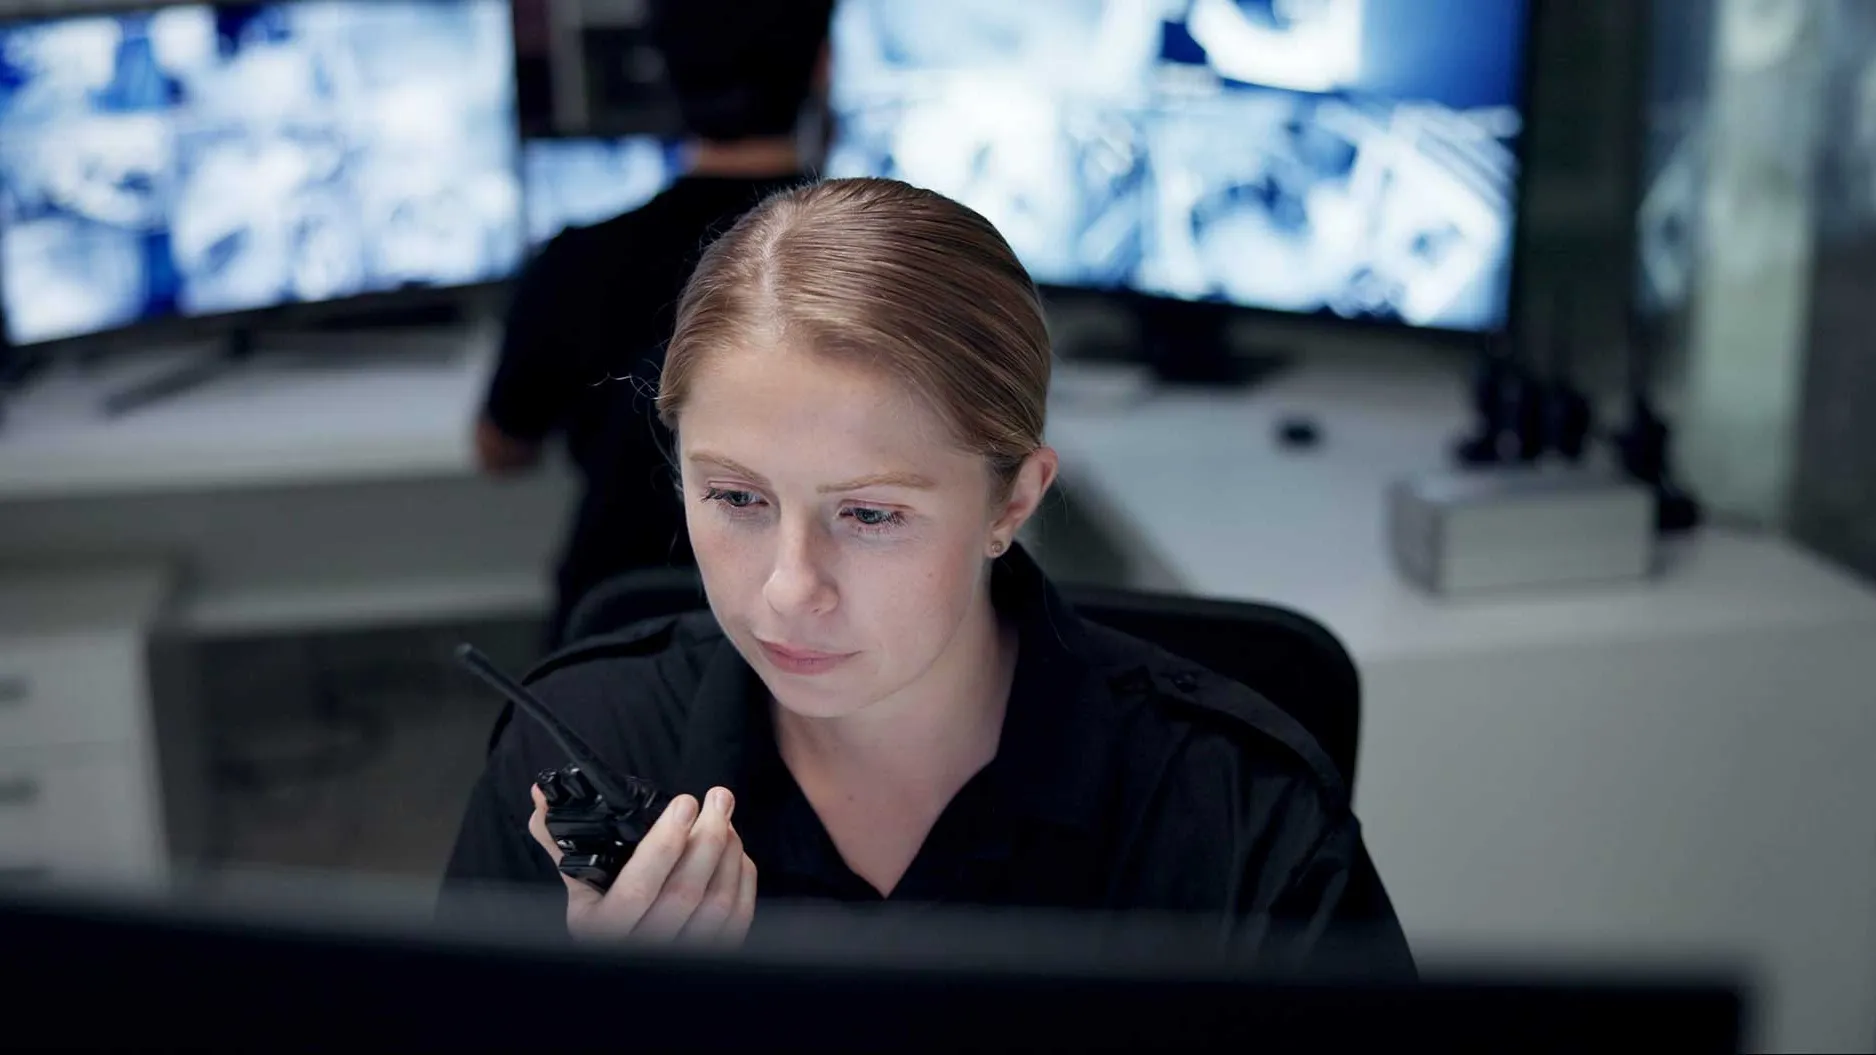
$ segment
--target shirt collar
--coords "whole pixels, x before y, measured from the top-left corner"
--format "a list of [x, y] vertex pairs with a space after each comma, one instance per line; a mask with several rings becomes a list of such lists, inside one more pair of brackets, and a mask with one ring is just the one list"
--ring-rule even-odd
[[[1018, 815], [1091, 832], [1103, 811], [1102, 791], [1112, 760], [1111, 708], [1102, 697], [1109, 689], [1091, 661], [1083, 624], [1027, 552], [1018, 544], [992, 565], [992, 597], [999, 614], [1014, 621], [1019, 634], [1019, 657], [996, 757], [989, 766], [1002, 808]], [[699, 795], [719, 784], [740, 794], [781, 764], [774, 741], [767, 689], [726, 637], [707, 661], [690, 709], [681, 752], [679, 791]]]

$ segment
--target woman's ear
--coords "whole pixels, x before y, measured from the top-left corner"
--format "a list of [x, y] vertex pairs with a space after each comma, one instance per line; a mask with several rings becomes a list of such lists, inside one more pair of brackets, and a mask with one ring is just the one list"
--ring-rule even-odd
[[1059, 456], [1051, 447], [1041, 446], [1031, 453], [1019, 468], [1015, 477], [991, 527], [991, 548], [999, 553], [1007, 550], [1022, 527], [1038, 509], [1057, 476], [1059, 467]]

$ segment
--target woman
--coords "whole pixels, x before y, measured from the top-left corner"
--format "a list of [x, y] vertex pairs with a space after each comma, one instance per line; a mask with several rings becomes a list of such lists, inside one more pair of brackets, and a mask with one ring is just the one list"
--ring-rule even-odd
[[914, 901], [1209, 913], [1234, 930], [1292, 923], [1309, 936], [1342, 919], [1379, 926], [1381, 958], [1409, 962], [1332, 764], [1296, 723], [1254, 693], [1144, 643], [1077, 619], [1014, 540], [1055, 479], [1058, 456], [1041, 441], [1052, 352], [1034, 286], [1004, 241], [983, 217], [945, 198], [891, 180], [837, 180], [779, 193], [746, 216], [706, 251], [682, 298], [663, 373], [658, 411], [673, 430], [688, 528], [711, 612], [658, 622], [551, 657], [530, 679], [536, 691], [617, 768], [679, 794], [606, 894], [558, 875], [534, 774], [566, 761], [529, 722], [507, 726], [472, 797], [449, 881], [528, 880], [555, 892], [573, 934], [736, 940], [748, 929], [760, 898]]

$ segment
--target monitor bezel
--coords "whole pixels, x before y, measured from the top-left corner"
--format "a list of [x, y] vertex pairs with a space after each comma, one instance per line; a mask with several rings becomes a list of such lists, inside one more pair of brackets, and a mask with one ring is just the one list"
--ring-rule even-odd
[[[656, 1006], [702, 1011], [725, 992], [748, 994], [758, 1010], [720, 1038], [739, 1044], [762, 1032], [799, 1039], [815, 1028], [822, 1050], [872, 1049], [886, 1036], [897, 1047], [952, 1049], [962, 1033], [995, 1048], [1031, 1050], [1076, 1031], [1072, 1047], [1108, 1039], [1101, 1029], [1121, 1025], [1133, 1047], [1161, 1038], [1177, 1046], [1233, 1044], [1253, 1028], [1280, 1051], [1322, 1046], [1327, 1024], [1344, 1044], [1407, 1036], [1470, 1048], [1538, 1043], [1568, 1050], [1621, 1034], [1648, 1039], [1673, 1034], [1696, 1050], [1736, 1050], [1758, 1027], [1751, 975], [1737, 964], [1627, 955], [1567, 962], [1434, 959], [1407, 976], [1372, 963], [1360, 931], [1331, 930], [1302, 963], [1283, 950], [1288, 927], [1223, 936], [1202, 914], [1097, 913], [977, 906], [902, 908], [800, 903], [776, 905], [740, 949], [576, 942], [555, 931], [559, 910], [550, 899], [520, 891], [477, 890], [476, 921], [437, 922], [429, 905], [356, 886], [302, 883], [166, 894], [88, 884], [0, 889], [0, 916], [41, 969], [23, 974], [29, 1003], [79, 987], [137, 1007], [109, 1023], [125, 1034], [176, 1034], [209, 1022], [224, 1035], [250, 1040], [248, 1019], [274, 1022], [303, 1004], [342, 1012], [319, 1019], [318, 1027], [348, 1037], [362, 1022], [434, 1041], [447, 1033], [479, 1040], [538, 1032], [541, 1006], [604, 1007], [608, 995], [639, 1013]], [[645, 1020], [653, 1049], [701, 1037], [695, 1013]], [[533, 990], [481, 1014], [449, 1016], [451, 995], [516, 987]], [[960, 993], [1026, 1014], [1019, 1030], [999, 1033], [994, 1007], [957, 1019]], [[1136, 1003], [1118, 1015], [1076, 1017], [1076, 1000], [1110, 994]], [[936, 1013], [964, 1024], [940, 1038], [893, 1029]], [[336, 979], [340, 1000], [305, 982]], [[189, 970], [149, 975], [151, 963], [182, 964]], [[399, 988], [397, 978], [445, 981]]]

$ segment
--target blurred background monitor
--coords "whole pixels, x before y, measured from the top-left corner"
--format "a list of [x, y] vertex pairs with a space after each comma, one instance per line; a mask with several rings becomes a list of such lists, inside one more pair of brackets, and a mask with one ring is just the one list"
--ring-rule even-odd
[[841, 0], [834, 19], [832, 100], [836, 124], [830, 174], [893, 176], [946, 193], [981, 210], [1008, 237], [1038, 283], [1467, 332], [1491, 332], [1506, 325], [1518, 200], [1527, 16], [1524, 0], [873, 0]]
[[681, 171], [678, 143], [652, 136], [580, 137], [530, 139], [523, 146], [523, 186], [526, 205], [529, 248], [537, 249], [566, 227], [598, 223], [638, 207], [666, 188]]
[[184, 5], [0, 25], [0, 305], [11, 344], [30, 344], [79, 337], [160, 319], [209, 317], [397, 291], [448, 289], [505, 279], [523, 255], [511, 20], [506, 0], [305, 0], [272, 4]]

